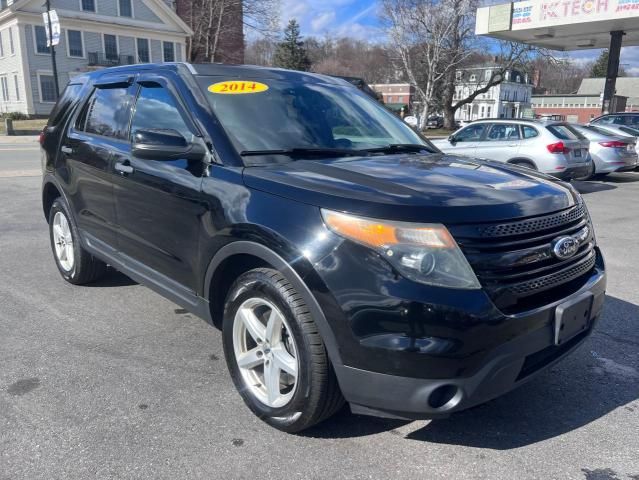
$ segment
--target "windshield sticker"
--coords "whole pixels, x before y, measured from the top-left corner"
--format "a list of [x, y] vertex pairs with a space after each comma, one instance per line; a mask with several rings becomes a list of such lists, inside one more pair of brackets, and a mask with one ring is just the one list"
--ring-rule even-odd
[[259, 82], [251, 81], [240, 81], [234, 80], [232, 81], [224, 81], [213, 84], [208, 87], [208, 91], [217, 94], [246, 94], [259, 93], [268, 90], [268, 85]]

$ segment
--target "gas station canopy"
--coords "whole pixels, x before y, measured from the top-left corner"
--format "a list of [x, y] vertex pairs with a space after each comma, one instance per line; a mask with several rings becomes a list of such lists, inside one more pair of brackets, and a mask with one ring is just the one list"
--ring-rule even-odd
[[624, 31], [623, 42], [624, 46], [639, 45], [639, 0], [527, 0], [478, 8], [476, 19], [476, 34], [489, 36], [504, 40], [513, 41], [561, 51], [610, 47], [611, 31]]

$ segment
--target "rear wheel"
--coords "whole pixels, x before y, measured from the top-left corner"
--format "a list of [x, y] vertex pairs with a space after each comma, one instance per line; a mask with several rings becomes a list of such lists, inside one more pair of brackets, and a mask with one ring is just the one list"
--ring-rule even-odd
[[64, 279], [70, 283], [79, 285], [93, 282], [103, 276], [107, 267], [105, 263], [94, 257], [81, 246], [78, 230], [73, 222], [69, 209], [65, 202], [60, 197], [53, 201], [49, 214], [50, 241], [57, 268]]
[[230, 374], [238, 391], [249, 408], [260, 418], [274, 427], [287, 432], [299, 432], [327, 418], [336, 412], [344, 402], [326, 352], [322, 339], [305, 303], [289, 282], [276, 270], [260, 268], [248, 272], [240, 276], [233, 285], [226, 300], [223, 327], [224, 350]]

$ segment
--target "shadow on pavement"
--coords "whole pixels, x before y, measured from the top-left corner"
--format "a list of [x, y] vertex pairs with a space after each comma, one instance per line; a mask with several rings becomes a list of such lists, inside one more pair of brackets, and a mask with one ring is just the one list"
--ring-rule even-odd
[[576, 188], [578, 192], [582, 194], [586, 194], [598, 192], [602, 191], [613, 190], [617, 188], [616, 186], [598, 182], [594, 181], [572, 181], [572, 185]]
[[[426, 426], [407, 435], [406, 439], [502, 450], [517, 448], [555, 437], [582, 427], [619, 408], [635, 411], [639, 410], [639, 405], [631, 405], [639, 396], [639, 370], [636, 353], [639, 348], [639, 335], [636, 328], [639, 312], [639, 306], [613, 297], [607, 297], [603, 314], [592, 335], [577, 351], [535, 379], [510, 393], [483, 405], [453, 415], [447, 419], [430, 421]], [[350, 415], [347, 410], [306, 432], [306, 436], [328, 438], [358, 437], [392, 430], [409, 422]]]
[[124, 274], [108, 266], [108, 269], [105, 275], [97, 281], [84, 286], [91, 287], [119, 287], [136, 285], [139, 284]]

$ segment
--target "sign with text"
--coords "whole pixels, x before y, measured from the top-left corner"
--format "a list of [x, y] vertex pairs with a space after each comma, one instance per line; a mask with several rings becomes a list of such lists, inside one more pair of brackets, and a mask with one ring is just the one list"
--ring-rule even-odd
[[639, 15], [639, 0], [526, 0], [526, 1], [512, 3], [513, 11], [512, 30], [519, 30], [531, 28], [548, 27], [606, 20], [628, 17], [634, 17]]
[[[52, 10], [48, 12], [43, 12], [43, 16], [44, 26], [46, 31], [47, 43], [47, 47], [50, 47], [51, 45], [55, 46], [59, 44], [60, 36], [60, 25], [58, 16], [56, 10]], [[49, 29], [49, 25], [51, 25], [51, 32]]]

